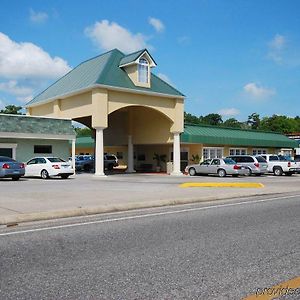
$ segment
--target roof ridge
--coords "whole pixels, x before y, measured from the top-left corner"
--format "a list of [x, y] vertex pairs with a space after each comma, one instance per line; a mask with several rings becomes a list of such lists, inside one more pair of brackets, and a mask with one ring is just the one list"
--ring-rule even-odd
[[240, 131], [256, 132], [267, 133], [277, 134], [282, 135], [284, 135], [287, 136], [283, 133], [282, 133], [274, 131], [269, 131], [253, 129], [247, 129], [231, 127], [223, 126], [214, 125], [206, 124], [202, 123], [204, 124], [186, 123], [184, 123], [184, 126], [190, 126], [201, 127], [205, 127], [221, 129], [230, 129]]

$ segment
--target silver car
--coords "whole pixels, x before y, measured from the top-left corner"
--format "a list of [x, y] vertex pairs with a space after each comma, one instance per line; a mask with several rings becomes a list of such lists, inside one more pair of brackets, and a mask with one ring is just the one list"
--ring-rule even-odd
[[20, 179], [19, 178], [25, 174], [25, 167], [23, 163], [18, 162], [15, 160], [9, 157], [4, 156], [0, 156], [0, 178], [13, 178], [11, 179], [15, 181]]
[[248, 172], [249, 175], [253, 174], [257, 176], [263, 175], [264, 174], [268, 172], [268, 164], [266, 160], [261, 156], [259, 155], [255, 156], [249, 155], [233, 155], [226, 157], [232, 159], [237, 163], [247, 168]]
[[233, 160], [229, 158], [217, 158], [213, 159], [208, 159], [199, 164], [188, 165], [185, 170], [185, 172], [189, 174], [190, 176], [194, 176], [198, 174], [206, 175], [211, 174], [216, 174], [220, 177], [224, 177], [227, 175], [237, 176], [242, 175], [247, 175], [247, 169], [243, 166], [239, 165]]

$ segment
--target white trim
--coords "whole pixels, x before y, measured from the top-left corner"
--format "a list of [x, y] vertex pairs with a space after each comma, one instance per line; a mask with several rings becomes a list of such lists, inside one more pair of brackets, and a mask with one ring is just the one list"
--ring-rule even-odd
[[[241, 154], [236, 154], [236, 150], [240, 150], [241, 153], [241, 150], [244, 150], [246, 155], [247, 153], [248, 148], [242, 148], [236, 147], [234, 148], [229, 148], [229, 155], [243, 155], [240, 153]], [[230, 154], [231, 149], [232, 151], [233, 149], [235, 153], [234, 154]]]
[[[252, 154], [250, 155], [259, 155], [268, 154], [268, 149], [266, 148], [252, 148]], [[259, 149], [260, 152], [261, 150], [261, 154], [259, 154], [257, 153]], [[256, 151], [256, 154], [254, 154], [254, 151]], [[266, 153], [263, 153], [264, 152]]]
[[75, 138], [75, 135], [61, 135], [43, 134], [26, 133], [8, 132], [0, 132], [0, 138], [12, 138], [31, 139], [44, 139], [63, 140], [71, 140]]
[[16, 159], [16, 152], [17, 144], [15, 143], [11, 144], [13, 143], [0, 143], [0, 148], [11, 149], [12, 149], [12, 158], [15, 159]]
[[29, 108], [34, 107], [52, 102], [58, 99], [64, 99], [68, 97], [74, 96], [82, 93], [90, 91], [95, 88], [101, 88], [110, 90], [115, 91], [119, 91], [126, 92], [134, 94], [143, 94], [153, 96], [157, 96], [165, 98], [180, 99], [185, 99], [185, 96], [166, 94], [155, 92], [143, 90], [138, 90], [127, 88], [116, 87], [108, 85], [99, 84], [95, 84], [87, 88], [81, 89], [75, 91], [60, 95], [50, 98], [45, 101], [41, 101], [36, 103], [33, 103], [29, 105], [25, 105], [25, 108]]
[[137, 64], [139, 63], [139, 59], [143, 56], [145, 55], [147, 56], [147, 60], [150, 61], [149, 66], [150, 68], [158, 66], [156, 64], [150, 56], [146, 50], [136, 59], [137, 60], [124, 64], [118, 66], [121, 67], [125, 67], [130, 65]]

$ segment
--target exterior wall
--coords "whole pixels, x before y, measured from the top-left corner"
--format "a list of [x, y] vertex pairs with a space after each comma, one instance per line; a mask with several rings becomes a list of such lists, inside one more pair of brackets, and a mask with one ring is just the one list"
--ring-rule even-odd
[[[68, 159], [69, 155], [69, 141], [57, 140], [52, 140], [30, 139], [1, 139], [0, 137], [0, 143], [2, 143], [17, 144], [16, 153], [16, 158], [18, 161], [25, 162], [29, 160], [30, 158], [38, 156], [57, 156], [63, 159]], [[52, 145], [52, 154], [35, 154], [34, 151], [34, 145]]]

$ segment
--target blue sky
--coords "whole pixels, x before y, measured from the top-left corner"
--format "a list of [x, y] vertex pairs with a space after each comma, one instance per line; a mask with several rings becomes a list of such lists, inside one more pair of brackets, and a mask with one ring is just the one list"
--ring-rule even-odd
[[263, 116], [275, 114], [300, 115], [298, 106], [300, 99], [300, 1], [280, 0], [225, 1], [221, 0], [186, 1], [91, 1], [26, 1], [2, 0], [0, 14], [0, 108], [8, 104], [24, 105], [29, 100], [52, 82], [83, 61], [113, 48], [118, 48], [126, 53], [147, 47], [159, 65], [152, 71], [172, 84], [186, 95], [185, 111], [197, 115], [204, 115], [212, 112], [222, 114], [224, 119], [234, 117], [244, 121], [251, 113], [256, 112]]

